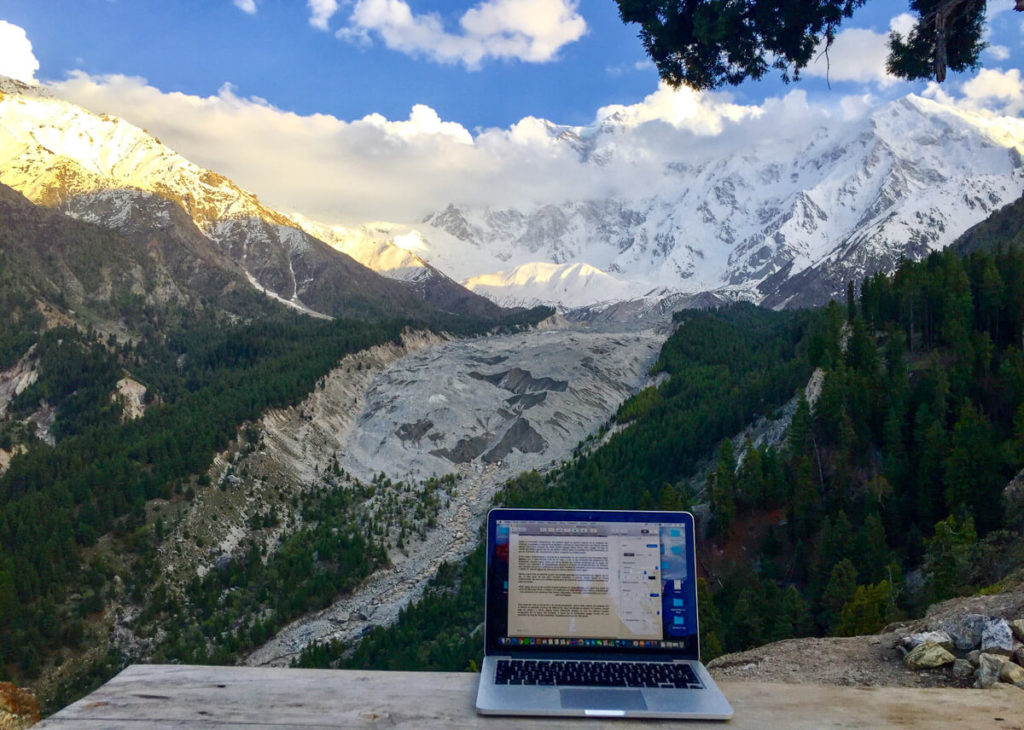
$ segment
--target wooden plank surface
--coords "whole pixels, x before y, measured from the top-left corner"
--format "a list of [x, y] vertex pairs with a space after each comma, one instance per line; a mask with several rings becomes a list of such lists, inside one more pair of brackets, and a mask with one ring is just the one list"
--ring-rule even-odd
[[[132, 665], [96, 691], [45, 720], [37, 727], [82, 730], [97, 728], [339, 728], [477, 728], [573, 726], [622, 730], [651, 726], [681, 727], [691, 723], [649, 721], [480, 717], [474, 711], [477, 675], [465, 673], [387, 672], [161, 665]], [[1024, 690], [1006, 686], [993, 690], [862, 688], [785, 684], [723, 682], [720, 686], [735, 708], [735, 717], [727, 723], [697, 722], [692, 725], [733, 729], [790, 728], [794, 730], [826, 728], [990, 728], [1024, 730]]]

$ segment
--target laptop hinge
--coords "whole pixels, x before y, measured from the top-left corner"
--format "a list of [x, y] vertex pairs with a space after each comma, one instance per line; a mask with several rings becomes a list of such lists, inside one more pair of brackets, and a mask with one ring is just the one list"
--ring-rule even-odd
[[517, 659], [536, 659], [582, 661], [642, 661], [649, 662], [653, 661], [660, 662], [696, 662], [697, 658], [691, 657], [653, 654], [593, 653], [544, 652], [497, 651], [488, 653], [488, 656], [503, 657], [509, 657]]

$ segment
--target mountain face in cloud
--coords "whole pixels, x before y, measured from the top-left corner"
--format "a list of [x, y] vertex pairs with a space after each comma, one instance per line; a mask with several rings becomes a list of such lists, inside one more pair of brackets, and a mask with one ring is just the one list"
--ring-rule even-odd
[[[540, 301], [576, 305], [669, 288], [686, 292], [712, 291], [774, 304], [818, 301], [863, 274], [941, 247], [966, 227], [1018, 193], [1021, 120], [998, 116], [1024, 110], [1024, 85], [1017, 70], [986, 69], [957, 88], [931, 86], [920, 96], [883, 106], [870, 96], [847, 96], [814, 103], [800, 90], [756, 104], [739, 104], [730, 96], [660, 88], [637, 104], [601, 107], [590, 126], [567, 126], [529, 116], [506, 128], [470, 130], [417, 103], [404, 121], [373, 114], [348, 122], [326, 114], [301, 115], [276, 108], [263, 99], [239, 97], [228, 83], [212, 97], [163, 92], [139, 78], [74, 74], [48, 87], [56, 95], [95, 110], [109, 111], [151, 131], [184, 156], [258, 191], [268, 208], [328, 223], [303, 225], [390, 276], [412, 282], [432, 264], [501, 301]], [[573, 2], [544, 3], [545, 13], [532, 13], [536, 0], [488, 0], [466, 12], [456, 27], [436, 16], [416, 15], [403, 0], [383, 4], [365, 0], [346, 7], [327, 0], [309, 0], [310, 23], [321, 31], [346, 8], [363, 17], [370, 40], [386, 38], [381, 28], [401, 26], [414, 39], [440, 33], [458, 56], [468, 38], [519, 38], [553, 52], [586, 29]], [[885, 34], [848, 28], [836, 40], [837, 72], [886, 86], [878, 52]], [[31, 74], [39, 66], [20, 27], [9, 55]], [[833, 73], [815, 65], [807, 74]], [[793, 290], [799, 280], [807, 293]]]
[[[228, 86], [211, 98], [164, 94], [138, 80], [119, 77], [96, 79], [81, 74], [53, 87], [57, 94], [91, 100], [90, 107], [104, 109], [106, 100], [155, 125], [180, 149], [194, 148], [207, 167], [229, 171], [278, 207], [302, 211], [312, 219], [349, 224], [340, 231], [382, 229], [366, 247], [369, 257], [403, 278], [425, 262], [500, 302], [580, 306], [668, 289], [690, 293], [710, 291], [778, 306], [817, 303], [845, 289], [846, 282], [947, 245], [958, 233], [1020, 194], [1024, 122], [984, 111], [993, 100], [1009, 109], [1019, 96], [1019, 77], [994, 72], [977, 78], [963, 99], [909, 97], [877, 108], [870, 99], [847, 97], [831, 108], [811, 104], [801, 91], [755, 106], [735, 104], [729, 97], [660, 89], [638, 105], [602, 107], [592, 125], [576, 128], [529, 117], [508, 128], [470, 132], [421, 104], [403, 122], [372, 115], [350, 123], [324, 115], [304, 117], [236, 96]], [[391, 224], [365, 227], [370, 220], [391, 220]], [[397, 236], [408, 245], [391, 247]]]
[[[424, 105], [416, 105], [405, 120], [390, 120], [376, 113], [348, 122], [326, 114], [300, 115], [277, 108], [260, 99], [239, 97], [229, 84], [210, 97], [164, 92], [136, 77], [73, 75], [50, 87], [55, 94], [87, 108], [114, 114], [150, 131], [166, 144], [202, 166], [222, 172], [279, 210], [301, 212], [312, 219], [351, 226], [383, 220], [412, 225], [457, 200], [461, 205], [524, 208], [554, 202], [657, 193], [665, 164], [716, 149], [723, 156], [755, 139], [762, 148], [779, 138], [864, 117], [880, 104], [870, 96], [837, 96], [826, 104], [810, 101], [800, 89], [755, 105], [737, 103], [727, 94], [703, 94], [659, 88], [638, 104], [603, 106], [587, 128], [570, 128], [529, 116], [506, 128], [471, 130]], [[934, 87], [926, 93], [944, 104], [979, 113], [1013, 114], [1024, 102], [1018, 71], [987, 71], [968, 84], [957, 99]], [[602, 153], [615, 152], [598, 172], [571, 147], [558, 139], [559, 133], [615, 127], [614, 139], [604, 140]]]
[[[420, 231], [425, 245], [418, 255], [501, 302], [555, 302], [580, 306], [624, 297], [624, 285], [638, 298], [653, 288], [693, 293], [713, 292], [775, 306], [817, 305], [845, 291], [846, 284], [879, 270], [891, 271], [901, 258], [917, 259], [952, 242], [961, 232], [1019, 196], [1024, 182], [1024, 121], [963, 111], [911, 95], [860, 117], [813, 121], [777, 126], [784, 109], [737, 121], [688, 119], [699, 126], [722, 126], [706, 145], [691, 144], [653, 165], [643, 165], [652, 178], [633, 181], [633, 191], [598, 198], [581, 195], [532, 207], [451, 205], [428, 217]], [[618, 110], [596, 128], [549, 128], [552, 139], [572, 150], [595, 177], [620, 168], [623, 156], [642, 159], [642, 147], [620, 143], [636, 131], [636, 119]], [[595, 286], [596, 274], [612, 275], [613, 281]], [[670, 131], [654, 127], [645, 131], [649, 139]], [[538, 261], [563, 267], [538, 271]], [[501, 271], [500, 276], [481, 276], [480, 271]]]

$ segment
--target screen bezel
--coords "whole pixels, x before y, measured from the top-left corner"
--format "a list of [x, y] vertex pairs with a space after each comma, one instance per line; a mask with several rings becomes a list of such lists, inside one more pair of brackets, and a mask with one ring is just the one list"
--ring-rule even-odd
[[[682, 648], [640, 647], [601, 647], [575, 646], [571, 647], [525, 646], [508, 647], [499, 644], [498, 623], [492, 616], [492, 611], [507, 611], [506, 602], [492, 598], [502, 593], [503, 587], [496, 585], [499, 579], [493, 568], [492, 561], [495, 550], [497, 521], [502, 520], [574, 521], [589, 522], [655, 522], [661, 524], [679, 524], [684, 526], [686, 534], [686, 554], [688, 575], [696, 577], [693, 515], [688, 512], [604, 510], [561, 510], [506, 508], [494, 508], [488, 513], [485, 564], [485, 654], [525, 654], [534, 655], [571, 653], [575, 655], [594, 655], [661, 656], [697, 660], [699, 656], [699, 613], [695, 607], [697, 630], [686, 639], [687, 646]], [[696, 586], [694, 585], [694, 599], [696, 602]]]

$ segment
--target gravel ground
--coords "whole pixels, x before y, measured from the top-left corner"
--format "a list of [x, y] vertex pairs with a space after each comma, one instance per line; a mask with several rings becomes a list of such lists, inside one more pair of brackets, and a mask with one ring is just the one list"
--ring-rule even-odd
[[945, 619], [970, 613], [977, 613], [1011, 619], [1024, 615], [1024, 590], [1015, 590], [1001, 594], [952, 599], [932, 606], [924, 618], [889, 626], [881, 634], [844, 638], [810, 638], [785, 640], [742, 652], [724, 655], [708, 663], [709, 672], [717, 679], [854, 686], [919, 687], [969, 687], [972, 681], [954, 678], [951, 667], [925, 671], [911, 671], [904, 666], [896, 645], [903, 636], [936, 627]]

